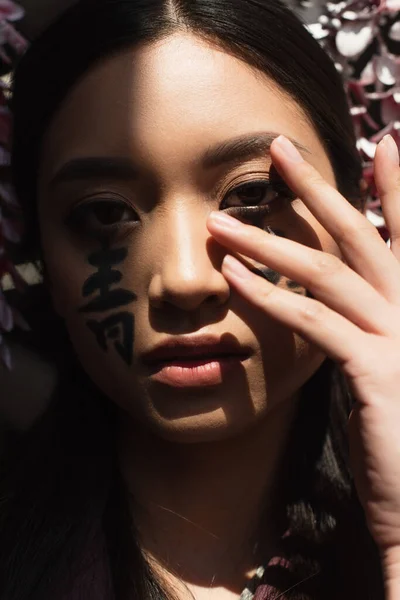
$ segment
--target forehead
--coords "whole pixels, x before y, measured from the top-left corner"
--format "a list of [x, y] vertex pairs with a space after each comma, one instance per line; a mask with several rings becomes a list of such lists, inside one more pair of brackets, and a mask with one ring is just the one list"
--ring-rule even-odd
[[90, 70], [71, 91], [58, 112], [45, 138], [42, 170], [50, 176], [66, 161], [84, 156], [129, 156], [133, 153], [145, 163], [167, 164], [170, 170], [174, 162], [181, 164], [194, 159], [208, 147], [230, 138], [263, 130], [287, 135], [306, 146], [324, 162], [329, 163], [314, 128], [296, 102], [272, 80], [237, 58], [190, 34], [175, 34], [156, 43], [125, 51], [103, 61]]

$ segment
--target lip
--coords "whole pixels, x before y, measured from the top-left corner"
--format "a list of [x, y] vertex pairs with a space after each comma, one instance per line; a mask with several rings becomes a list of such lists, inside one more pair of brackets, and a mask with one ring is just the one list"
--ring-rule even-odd
[[251, 353], [249, 346], [242, 345], [230, 334], [224, 334], [228, 337], [200, 336], [186, 336], [170, 338], [157, 345], [151, 350], [142, 354], [141, 360], [146, 365], [150, 366], [161, 362], [189, 360], [199, 358], [207, 358], [229, 356], [239, 356], [248, 357]]
[[148, 368], [151, 379], [173, 387], [200, 387], [217, 385], [222, 383], [227, 374], [238, 368], [243, 361], [250, 357], [252, 352], [250, 348], [241, 344], [230, 335], [229, 337], [195, 336], [176, 337], [166, 340], [142, 355], [141, 359], [144, 366]]

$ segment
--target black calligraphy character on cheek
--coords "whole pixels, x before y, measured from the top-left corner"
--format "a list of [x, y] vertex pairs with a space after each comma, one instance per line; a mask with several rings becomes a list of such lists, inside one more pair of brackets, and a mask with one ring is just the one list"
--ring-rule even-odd
[[[91, 254], [88, 258], [89, 263], [97, 268], [97, 272], [89, 277], [84, 284], [82, 294], [86, 298], [98, 293], [95, 297], [79, 309], [79, 313], [92, 313], [116, 310], [133, 302], [137, 298], [134, 293], [122, 288], [111, 289], [112, 285], [118, 284], [122, 279], [122, 273], [112, 267], [123, 262], [129, 252], [124, 248], [111, 249], [105, 241], [101, 249]], [[133, 358], [134, 326], [134, 315], [127, 311], [119, 311], [101, 320], [90, 319], [85, 323], [94, 334], [101, 348], [107, 353], [109, 341], [112, 341], [115, 349], [127, 365], [131, 365]]]

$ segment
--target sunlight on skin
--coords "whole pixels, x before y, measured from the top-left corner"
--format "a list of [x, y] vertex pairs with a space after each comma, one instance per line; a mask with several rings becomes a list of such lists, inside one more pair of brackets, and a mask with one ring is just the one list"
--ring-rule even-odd
[[[231, 56], [188, 34], [176, 34], [158, 43], [121, 54], [98, 64], [75, 86], [56, 115], [46, 136], [40, 175], [39, 204], [41, 230], [54, 305], [65, 321], [80, 361], [101, 390], [120, 407], [120, 453], [123, 472], [137, 500], [146, 510], [138, 515], [144, 550], [164, 572], [166, 564], [180, 565], [177, 575], [200, 600], [216, 592], [219, 599], [238, 597], [247, 575], [255, 569], [252, 541], [247, 535], [262, 499], [272, 485], [296, 407], [297, 392], [325, 359], [321, 350], [255, 308], [230, 286], [221, 269], [227, 250], [210, 236], [206, 221], [212, 210], [225, 210], [245, 221], [251, 216], [240, 214], [236, 202], [244, 196], [234, 189], [254, 181], [274, 189], [268, 145], [281, 132], [293, 140], [328, 182], [336, 184], [331, 165], [315, 130], [296, 103], [272, 81]], [[143, 364], [142, 356], [167, 340], [204, 335], [238, 344], [249, 354], [216, 386], [178, 388], [159, 383]], [[270, 207], [254, 224], [282, 232], [288, 238], [339, 256], [338, 245], [299, 199], [286, 199], [281, 191]], [[114, 307], [135, 317], [132, 367], [123, 360], [116, 344], [126, 342], [121, 329], [111, 327], [106, 339], [93, 333], [104, 315], [79, 312], [80, 307], [108, 295], [112, 276], [120, 288], [135, 296], [133, 303]], [[92, 255], [100, 250], [99, 238], [93, 235], [94, 215], [84, 207], [97, 200], [125, 203], [124, 223], [110, 235], [113, 248], [121, 250], [126, 258], [115, 267], [100, 268], [105, 277], [100, 283]], [[172, 583], [186, 598], [187, 590], [172, 576]], [[280, 285], [292, 287], [291, 279], [282, 278]], [[88, 328], [88, 318], [98, 324]], [[215, 564], [221, 568], [215, 580]]]
[[[175, 440], [213, 436], [226, 437], [248, 427], [255, 418], [261, 417], [282, 398], [292, 395], [320, 364], [321, 354], [305, 349], [303, 341], [268, 320], [262, 320], [232, 292], [227, 304], [228, 287], [218, 267], [225, 251], [208, 240], [206, 220], [210, 210], [215, 209], [228, 190], [240, 183], [267, 177], [270, 166], [268, 155], [248, 157], [240, 164], [226, 164], [205, 171], [201, 164], [202, 156], [213, 146], [241, 135], [265, 131], [282, 132], [308, 147], [308, 158], [329, 182], [335, 183], [331, 166], [316, 134], [296, 104], [270, 81], [239, 61], [188, 35], [175, 35], [163, 42], [107, 60], [91, 71], [73, 90], [56, 117], [46, 139], [41, 177], [41, 216], [45, 249], [53, 249], [48, 254], [55, 303], [60, 313], [65, 317], [80, 358], [100, 387], [137, 418], [148, 423], [162, 435]], [[114, 352], [103, 353], [90, 335], [86, 334], [83, 320], [75, 311], [80, 304], [82, 284], [89, 275], [85, 259], [93, 244], [86, 250], [68, 235], [63, 220], [80, 197], [105, 196], [126, 199], [142, 217], [143, 224], [123, 238], [122, 246], [129, 251], [123, 267], [124, 288], [136, 293], [134, 368], [127, 371]], [[204, 409], [200, 397], [192, 398], [196, 408], [191, 416], [191, 404], [169, 397], [169, 419], [164, 419], [160, 405], [159, 392], [140, 369], [139, 357], [170, 333], [205, 333], [220, 336], [227, 332], [253, 348], [253, 357], [246, 366], [240, 381], [229, 383], [215, 395], [206, 393]], [[126, 157], [138, 166], [138, 178], [107, 181], [80, 178], [48, 189], [48, 184], [65, 163], [73, 159], [94, 156]], [[285, 228], [285, 235], [333, 253], [338, 253], [337, 246], [299, 199], [285, 209], [275, 211], [271, 216], [271, 227]], [[232, 395], [233, 389], [241, 390], [235, 408], [235, 418], [227, 415], [224, 398]], [[203, 300], [212, 294], [227, 308], [223, 318], [215, 317], [222, 312], [220, 306], [210, 307]], [[293, 361], [293, 350], [297, 355], [289, 379], [280, 375], [283, 365]], [[269, 399], [257, 392], [267, 377], [272, 392]], [[272, 337], [283, 340], [278, 350], [264, 343]], [[168, 310], [160, 311], [158, 305], [164, 298], [168, 299]], [[85, 106], [85, 116], [79, 119], [80, 106]], [[142, 400], [132, 404], [132, 395]]]

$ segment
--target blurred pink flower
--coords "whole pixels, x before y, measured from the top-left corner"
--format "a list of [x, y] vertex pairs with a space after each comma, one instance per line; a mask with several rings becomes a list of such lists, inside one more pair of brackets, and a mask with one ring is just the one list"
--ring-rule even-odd
[[0, 20], [15, 21], [20, 20], [24, 16], [24, 12], [23, 8], [16, 3], [10, 0], [0, 0]]
[[11, 24], [6, 21], [2, 21], [0, 24], [0, 58], [7, 64], [11, 66], [12, 62], [11, 56], [10, 58], [3, 47], [6, 43], [10, 46], [19, 54], [23, 53], [27, 47], [27, 44], [25, 40], [15, 29]]
[[400, 0], [344, 0], [337, 2], [326, 2], [323, 6], [323, 13], [317, 22], [307, 27], [331, 56], [344, 79], [357, 138], [357, 146], [363, 161], [365, 181], [368, 187], [367, 216], [378, 228], [385, 240], [388, 234], [383, 219], [373, 177], [373, 159], [377, 144], [387, 133], [391, 134], [400, 149], [400, 56], [392, 51], [400, 41]]
[[[3, 276], [9, 276], [15, 288], [19, 290], [25, 289], [26, 284], [7, 255], [5, 247], [7, 242], [15, 244], [20, 241], [22, 232], [21, 224], [18, 218], [18, 205], [9, 184], [0, 181], [0, 360], [7, 368], [11, 368], [11, 354], [5, 343], [4, 333], [10, 332], [15, 325], [27, 328], [27, 324], [19, 313], [8, 305], [2, 287]], [[4, 70], [4, 66], [10, 70], [12, 69], [12, 55], [21, 55], [27, 47], [27, 42], [14, 27], [13, 23], [23, 17], [24, 11], [20, 5], [9, 0], [0, 0], [0, 61]], [[8, 91], [3, 79], [0, 83], [0, 166], [7, 166], [9, 162], [9, 154], [12, 125], [10, 112], [8, 108], [6, 92]], [[10, 48], [13, 50], [8, 54]]]

